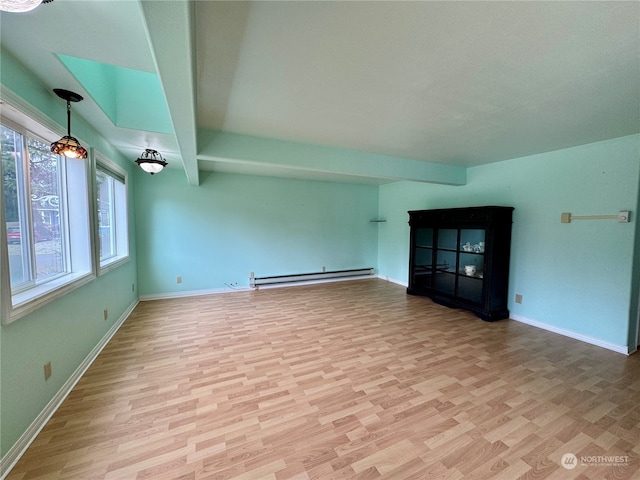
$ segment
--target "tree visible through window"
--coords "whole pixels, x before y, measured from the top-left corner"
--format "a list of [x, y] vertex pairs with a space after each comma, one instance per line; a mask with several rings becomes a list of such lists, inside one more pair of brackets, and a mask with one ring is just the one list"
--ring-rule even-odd
[[[59, 156], [51, 153], [48, 144], [34, 137], [27, 137], [6, 126], [2, 126], [1, 143], [4, 198], [11, 285], [17, 288], [46, 280], [66, 272], [64, 232], [60, 227], [61, 211], [61, 164]], [[25, 150], [28, 164], [25, 166]]]
[[[4, 210], [6, 238], [1, 243], [7, 254], [10, 289], [0, 291], [3, 305], [9, 305], [8, 322], [13, 321], [89, 281], [95, 276], [89, 194], [88, 161], [72, 159], [50, 153], [50, 142], [60, 136], [51, 122], [34, 111], [29, 115], [5, 101], [0, 126], [0, 147], [3, 201], [0, 205]], [[29, 112], [29, 105], [23, 105]]]
[[1, 126], [1, 141], [0, 148], [2, 159], [2, 170], [5, 214], [10, 272], [10, 277], [12, 286], [24, 284], [28, 280], [29, 276], [25, 274], [29, 267], [29, 250], [24, 248], [26, 236], [23, 203], [20, 199], [25, 197], [20, 191], [24, 183], [17, 178], [23, 176], [23, 136], [9, 128]]
[[61, 187], [61, 166], [60, 157], [51, 153], [49, 143], [45, 143], [33, 138], [28, 138], [28, 146], [30, 173], [30, 187], [31, 221], [32, 231], [35, 247], [36, 281], [41, 281], [66, 271], [65, 258], [65, 250], [63, 242], [63, 231], [60, 227], [62, 194]]

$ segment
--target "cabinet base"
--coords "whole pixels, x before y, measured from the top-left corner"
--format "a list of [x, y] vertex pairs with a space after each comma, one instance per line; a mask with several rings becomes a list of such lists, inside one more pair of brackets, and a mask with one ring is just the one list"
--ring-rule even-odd
[[483, 320], [491, 322], [499, 320], [508, 319], [509, 317], [509, 313], [508, 309], [486, 310], [454, 300], [450, 298], [439, 295], [416, 291], [410, 288], [407, 288], [407, 294], [429, 298], [435, 302], [446, 307], [467, 310]]

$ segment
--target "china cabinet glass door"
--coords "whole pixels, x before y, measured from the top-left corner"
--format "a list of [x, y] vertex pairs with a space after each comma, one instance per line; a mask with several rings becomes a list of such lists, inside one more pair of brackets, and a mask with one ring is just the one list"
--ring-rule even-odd
[[414, 286], [417, 288], [431, 288], [433, 276], [433, 228], [417, 228], [416, 230], [414, 255], [413, 272]]
[[460, 229], [459, 269], [457, 297], [478, 304], [482, 303], [483, 285], [485, 262], [485, 229]]
[[458, 229], [437, 229], [436, 271], [434, 289], [441, 292], [454, 295], [456, 286], [456, 272], [458, 267], [457, 258], [458, 246], [459, 242], [458, 235]]

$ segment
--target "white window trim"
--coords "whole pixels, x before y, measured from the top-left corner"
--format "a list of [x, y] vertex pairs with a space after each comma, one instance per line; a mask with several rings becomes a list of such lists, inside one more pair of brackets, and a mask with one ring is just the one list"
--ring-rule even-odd
[[[9, 273], [6, 232], [6, 226], [4, 215], [4, 208], [0, 208], [0, 263], [3, 267], [0, 271], [1, 300], [1, 323], [7, 325], [37, 310], [43, 306], [55, 300], [88, 283], [96, 278], [94, 235], [89, 235], [89, 254], [93, 257], [89, 259], [90, 271], [78, 273], [71, 273], [23, 292], [12, 295]], [[61, 136], [66, 134], [66, 130], [3, 85], [0, 85], [0, 102], [6, 107], [12, 107], [35, 123], [49, 130], [55, 134]], [[87, 204], [90, 205], [92, 180], [91, 175], [92, 170], [88, 164], [85, 169], [87, 189]], [[89, 226], [94, 225], [93, 209], [89, 208]], [[21, 127], [38, 133], [38, 129], [29, 124]], [[2, 182], [0, 182], [0, 194], [4, 195], [2, 191]], [[11, 115], [5, 115], [11, 120]]]
[[[92, 149], [92, 182], [93, 196], [94, 238], [94, 247], [95, 269], [98, 275], [101, 276], [118, 267], [130, 261], [130, 253], [129, 204], [129, 196], [128, 173], [127, 171], [106, 157], [96, 149]], [[123, 234], [126, 240], [127, 248], [126, 254], [113, 256], [103, 263], [100, 259], [99, 244], [99, 231], [97, 205], [97, 192], [96, 175], [99, 165], [105, 172], [122, 178], [125, 188], [125, 208], [127, 217], [126, 220], [126, 232]]]
[[[0, 207], [0, 317], [2, 325], [10, 323], [9, 319], [11, 311], [11, 289], [9, 273], [9, 265], [5, 216], [5, 209]], [[0, 181], [0, 198], [4, 198], [3, 181]]]

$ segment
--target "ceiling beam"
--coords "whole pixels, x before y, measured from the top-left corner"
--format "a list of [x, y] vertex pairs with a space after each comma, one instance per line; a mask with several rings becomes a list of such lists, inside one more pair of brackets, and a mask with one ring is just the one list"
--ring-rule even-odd
[[195, 80], [193, 3], [185, 0], [159, 1], [155, 0], [140, 0], [146, 26], [146, 32], [152, 52], [158, 75], [162, 84], [178, 145], [189, 185], [199, 186], [199, 174], [197, 160], [197, 135], [195, 99]]
[[465, 185], [467, 180], [467, 172], [465, 167], [388, 156], [360, 151], [298, 143], [246, 135], [200, 129], [198, 133], [199, 142], [198, 159], [202, 161], [231, 162], [259, 165], [263, 167], [284, 168], [311, 172], [326, 173], [399, 181], [403, 180], [451, 185]]

